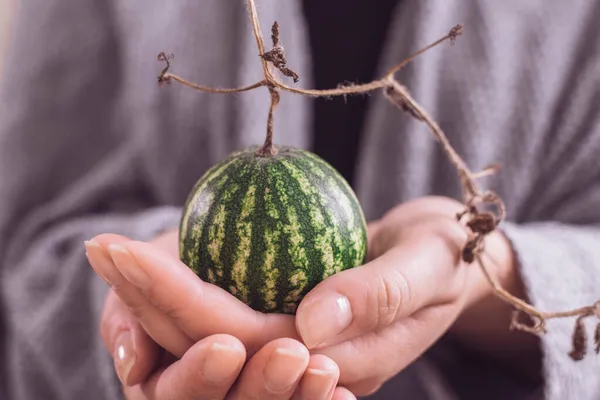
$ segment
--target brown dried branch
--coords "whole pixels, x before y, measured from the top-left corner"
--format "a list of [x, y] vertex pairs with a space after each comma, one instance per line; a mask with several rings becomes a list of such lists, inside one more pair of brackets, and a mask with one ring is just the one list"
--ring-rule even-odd
[[478, 179], [484, 177], [495, 174], [496, 173], [500, 170], [500, 164], [496, 163], [495, 163], [483, 169], [482, 171], [472, 174], [472, 178], [474, 179]]
[[442, 43], [447, 40], [449, 40], [454, 43], [458, 36], [462, 35], [463, 27], [460, 23], [450, 30], [448, 34], [429, 45], [417, 51], [404, 60], [398, 64], [389, 69], [385, 76], [388, 78], [393, 76], [397, 72], [410, 62], [420, 55], [424, 53], [434, 47]]
[[166, 53], [162, 52], [158, 54], [157, 58], [159, 61], [163, 61], [166, 64], [158, 78], [159, 85], [166, 84], [164, 83], [169, 84], [170, 83], [170, 79], [167, 75], [169, 69], [171, 65], [171, 60], [175, 57], [172, 53], [168, 55]]
[[595, 330], [594, 339], [594, 349], [596, 354], [600, 354], [600, 323], [598, 323]]
[[[273, 145], [273, 130], [274, 112], [279, 102], [281, 91], [314, 97], [323, 97], [357, 95], [381, 89], [385, 97], [402, 111], [427, 125], [434, 138], [439, 142], [452, 165], [456, 168], [461, 182], [465, 210], [457, 215], [457, 220], [464, 223], [471, 235], [463, 250], [462, 258], [467, 263], [477, 263], [496, 296], [514, 308], [510, 329], [515, 329], [538, 335], [546, 333], [546, 321], [555, 318], [577, 317], [573, 334], [573, 349], [569, 355], [575, 360], [581, 360], [585, 355], [585, 345], [587, 337], [583, 320], [588, 317], [594, 317], [600, 320], [600, 300], [593, 305], [572, 310], [556, 312], [542, 312], [530, 304], [506, 291], [489, 271], [483, 260], [485, 237], [496, 230], [499, 225], [506, 217], [505, 205], [500, 196], [491, 191], [482, 191], [475, 180], [498, 172], [499, 166], [493, 165], [479, 172], [472, 172], [452, 146], [441, 128], [412, 97], [407, 89], [394, 78], [394, 74], [416, 58], [430, 49], [448, 40], [452, 43], [463, 33], [463, 27], [459, 24], [452, 28], [445, 36], [412, 54], [406, 59], [391, 68], [382, 78], [365, 84], [355, 85], [351, 84], [324, 90], [300, 89], [289, 86], [278, 80], [274, 73], [273, 68], [297, 82], [299, 78], [297, 74], [287, 66], [284, 50], [280, 43], [279, 26], [277, 22], [272, 25], [271, 36], [273, 48], [266, 52], [254, 0], [246, 0], [259, 57], [261, 61], [264, 79], [247, 87], [228, 89], [218, 89], [198, 85], [168, 72], [173, 55], [159, 54], [159, 60], [167, 63], [158, 79], [160, 84], [169, 83], [173, 80], [198, 90], [211, 93], [235, 93], [247, 91], [265, 86], [269, 91], [271, 101], [267, 121], [267, 132], [265, 142], [258, 151], [259, 155], [274, 155], [276, 151]], [[600, 353], [600, 322], [596, 328], [594, 336], [595, 352]], [[524, 314], [530, 319], [529, 323], [520, 322], [519, 317]], [[494, 212], [479, 209], [485, 207], [492, 207]]]
[[158, 60], [166, 63], [166, 64], [158, 78], [159, 85], [170, 84], [172, 80], [174, 80], [184, 85], [203, 92], [218, 94], [225, 94], [238, 93], [252, 90], [267, 84], [264, 80], [248, 86], [239, 88], [230, 88], [222, 89], [209, 87], [196, 84], [188, 81], [180, 77], [169, 72], [171, 65], [171, 61], [174, 57], [174, 54], [167, 55], [163, 51], [157, 56]]
[[572, 359], [577, 361], [581, 360], [585, 357], [587, 350], [587, 334], [584, 323], [584, 316], [579, 316], [576, 320], [574, 331], [572, 337], [572, 351], [568, 354]]

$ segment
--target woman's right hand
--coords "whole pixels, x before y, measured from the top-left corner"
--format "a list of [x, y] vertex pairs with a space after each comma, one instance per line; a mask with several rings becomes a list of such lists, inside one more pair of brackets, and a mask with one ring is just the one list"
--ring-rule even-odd
[[[101, 325], [102, 339], [114, 358], [116, 368], [128, 400], [157, 399], [319, 399], [354, 400], [355, 396], [345, 389], [336, 387], [340, 372], [334, 361], [322, 355], [310, 355], [305, 346], [297, 340], [293, 317], [256, 313], [227, 293], [216, 287], [200, 281], [189, 269], [174, 265], [176, 236], [170, 233], [150, 243], [131, 242], [126, 238], [115, 235], [102, 235], [86, 243], [88, 258], [95, 271], [113, 287], [106, 300]], [[143, 276], [132, 277], [132, 271], [143, 272]]]
[[[199, 399], [289, 399], [307, 400], [332, 399], [340, 370], [336, 364], [327, 357], [319, 355], [310, 356], [305, 346], [293, 339], [287, 338], [275, 339], [265, 345], [246, 362], [246, 349], [239, 339], [227, 334], [217, 334], [209, 336], [192, 345], [179, 360], [165, 352], [161, 352], [158, 346], [138, 323], [136, 318], [111, 289], [107, 298], [102, 325], [102, 337], [105, 344], [112, 353], [123, 384], [125, 396], [128, 400]], [[335, 399], [355, 399], [352, 395], [339, 389]]]

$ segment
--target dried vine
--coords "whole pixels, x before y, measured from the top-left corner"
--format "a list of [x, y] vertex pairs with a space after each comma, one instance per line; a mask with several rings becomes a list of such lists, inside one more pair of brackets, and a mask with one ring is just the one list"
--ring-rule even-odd
[[[572, 350], [568, 355], [574, 360], [582, 360], [586, 354], [588, 337], [584, 323], [585, 318], [594, 317], [599, 320], [593, 336], [595, 354], [600, 352], [600, 300], [592, 305], [571, 310], [556, 312], [541, 311], [525, 301], [512, 295], [501, 286], [489, 271], [482, 258], [485, 237], [494, 231], [505, 218], [506, 212], [503, 200], [494, 191], [482, 191], [476, 182], [478, 178], [495, 173], [499, 168], [493, 165], [480, 172], [472, 172], [454, 149], [440, 127], [412, 97], [407, 89], [395, 79], [394, 75], [411, 61], [428, 50], [448, 40], [452, 42], [462, 34], [462, 25], [456, 25], [444, 36], [433, 43], [419, 50], [392, 68], [381, 78], [368, 83], [357, 85], [347, 85], [324, 90], [299, 89], [285, 84], [276, 75], [276, 71], [298, 83], [299, 75], [288, 67], [284, 50], [279, 41], [279, 27], [276, 20], [272, 27], [271, 38], [273, 44], [271, 50], [266, 52], [254, 0], [246, 0], [252, 28], [261, 62], [264, 79], [246, 87], [221, 89], [198, 85], [169, 72], [173, 55], [164, 53], [158, 54], [158, 59], [166, 64], [158, 79], [159, 84], [169, 83], [174, 80], [184, 85], [203, 92], [222, 94], [246, 92], [261, 87], [266, 87], [270, 94], [271, 103], [268, 114], [266, 140], [256, 154], [264, 156], [276, 154], [277, 149], [273, 146], [274, 112], [279, 102], [281, 91], [314, 97], [346, 96], [382, 90], [384, 96], [402, 111], [426, 124], [434, 137], [440, 144], [459, 175], [462, 187], [462, 194], [465, 210], [457, 215], [457, 220], [464, 223], [470, 232], [470, 238], [463, 249], [462, 258], [467, 263], [477, 263], [496, 296], [514, 308], [510, 329], [515, 329], [538, 335], [546, 333], [546, 321], [557, 318], [576, 317], [572, 340]], [[520, 314], [526, 314], [531, 320], [530, 325], [519, 322]], [[493, 207], [494, 211], [481, 211], [489, 206]]]

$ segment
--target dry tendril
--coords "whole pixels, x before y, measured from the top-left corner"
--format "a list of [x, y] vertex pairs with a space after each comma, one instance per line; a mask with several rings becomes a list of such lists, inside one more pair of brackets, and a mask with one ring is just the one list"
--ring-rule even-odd
[[275, 21], [272, 27], [272, 32], [271, 39], [272, 37], [273, 46], [271, 50], [260, 55], [266, 61], [270, 62], [274, 66], [284, 75], [293, 79], [294, 83], [296, 83], [300, 80], [298, 74], [286, 66], [287, 61], [286, 60], [284, 51], [283, 47], [279, 44], [279, 28], [278, 23], [279, 22]]
[[[401, 62], [391, 68], [382, 78], [361, 85], [347, 84], [326, 90], [299, 89], [287, 85], [278, 79], [275, 70], [297, 83], [299, 79], [298, 74], [288, 67], [283, 46], [280, 43], [279, 25], [276, 20], [271, 28], [272, 49], [266, 52], [261, 32], [260, 24], [254, 0], [246, 0], [250, 19], [265, 79], [245, 87], [220, 89], [195, 84], [169, 72], [173, 54], [159, 53], [158, 59], [166, 64], [158, 78], [159, 84], [169, 83], [173, 80], [199, 91], [218, 94], [238, 93], [252, 90], [261, 87], [266, 87], [270, 95], [270, 104], [267, 121], [267, 130], [265, 142], [257, 152], [257, 156], [270, 156], [276, 154], [277, 150], [273, 144], [274, 120], [273, 116], [280, 99], [280, 91], [315, 97], [347, 96], [367, 93], [377, 90], [382, 90], [384, 96], [399, 109], [427, 125], [434, 138], [439, 142], [450, 161], [456, 169], [461, 181], [464, 210], [456, 216], [457, 220], [463, 223], [470, 233], [470, 237], [463, 249], [462, 256], [463, 261], [468, 264], [477, 263], [496, 296], [514, 308], [510, 329], [518, 330], [537, 335], [546, 334], [546, 320], [559, 318], [576, 317], [572, 340], [572, 350], [568, 356], [577, 361], [585, 358], [588, 338], [584, 322], [585, 318], [592, 317], [600, 320], [600, 300], [593, 305], [566, 311], [554, 312], [542, 312], [532, 305], [506, 291], [495, 279], [484, 262], [482, 257], [485, 249], [485, 237], [495, 231], [507, 215], [504, 203], [500, 196], [492, 191], [482, 191], [477, 184], [477, 179], [496, 173], [499, 169], [499, 165], [493, 165], [478, 172], [472, 172], [451, 145], [441, 128], [411, 96], [408, 90], [394, 78], [394, 74], [423, 53], [447, 40], [454, 43], [463, 32], [462, 24], [456, 25], [445, 36], [417, 51]], [[600, 321], [594, 331], [594, 350], [596, 354], [600, 353]], [[531, 319], [528, 324], [518, 321], [523, 313]], [[485, 211], [485, 207], [492, 207], [495, 211]]]

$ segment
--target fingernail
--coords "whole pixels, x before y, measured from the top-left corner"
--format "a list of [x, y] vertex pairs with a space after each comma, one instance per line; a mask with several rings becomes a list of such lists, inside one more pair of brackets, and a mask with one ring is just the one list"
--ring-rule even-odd
[[286, 391], [295, 383], [296, 383], [305, 369], [308, 361], [308, 357], [304, 353], [297, 350], [285, 348], [277, 348], [270, 356], [264, 371], [264, 381], [267, 388], [273, 392], [277, 393]]
[[351, 307], [349, 301], [345, 296], [335, 293], [329, 293], [312, 301], [301, 309], [298, 318], [297, 328], [306, 346], [311, 349], [332, 338], [347, 328], [352, 321], [352, 316]]
[[119, 378], [123, 385], [127, 386], [128, 378], [131, 371], [135, 363], [136, 359], [132, 338], [130, 331], [123, 331], [117, 338], [115, 342], [114, 361], [116, 371]]
[[320, 400], [330, 399], [335, 385], [336, 372], [318, 369], [308, 368], [303, 377], [303, 383], [306, 378], [306, 383], [304, 383], [299, 394], [301, 398]]
[[228, 345], [219, 343], [213, 343], [209, 349], [207, 354], [204, 359], [201, 369], [201, 373], [205, 380], [213, 384], [219, 384], [228, 381], [233, 381], [239, 369], [232, 370], [231, 366], [237, 364], [240, 368], [245, 358], [240, 357], [240, 350]]
[[143, 289], [147, 288], [150, 284], [150, 279], [148, 275], [141, 265], [137, 261], [123, 246], [116, 244], [112, 244], [108, 248], [111, 257], [118, 269], [125, 278], [134, 285]]
[[96, 273], [112, 287], [115, 288], [122, 282], [123, 277], [114, 264], [112, 260], [100, 244], [92, 240], [84, 242], [86, 250], [86, 256], [90, 264]]

